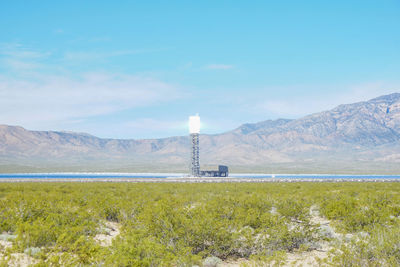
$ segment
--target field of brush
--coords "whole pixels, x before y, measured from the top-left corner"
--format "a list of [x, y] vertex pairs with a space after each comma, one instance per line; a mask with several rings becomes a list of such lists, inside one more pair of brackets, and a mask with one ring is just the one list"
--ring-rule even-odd
[[210, 266], [330, 265], [345, 266], [400, 266], [400, 183], [226, 183], [188, 184], [175, 183], [0, 183], [0, 266], [34, 265], [39, 266]]

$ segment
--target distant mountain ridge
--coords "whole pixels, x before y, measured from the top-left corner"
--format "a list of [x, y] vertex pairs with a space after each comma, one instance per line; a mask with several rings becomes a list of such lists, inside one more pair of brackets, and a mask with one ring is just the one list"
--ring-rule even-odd
[[[295, 120], [283, 119], [244, 124], [231, 131], [215, 135], [201, 135], [200, 142], [201, 164], [212, 165], [221, 163], [230, 165], [233, 170], [241, 171], [268, 172], [277, 171], [298, 172], [313, 171], [337, 173], [345, 172], [354, 173], [362, 173], [378, 171], [385, 173], [400, 172], [400, 109], [400, 92], [357, 103], [341, 105], [333, 109], [309, 115]], [[182, 136], [157, 139], [130, 140], [116, 139], [104, 139], [82, 133], [47, 131], [30, 131], [18, 126], [0, 125], [0, 171], [17, 169], [21, 166], [28, 166], [42, 170], [76, 170], [167, 171], [186, 171], [188, 165], [189, 141], [188, 136]]]

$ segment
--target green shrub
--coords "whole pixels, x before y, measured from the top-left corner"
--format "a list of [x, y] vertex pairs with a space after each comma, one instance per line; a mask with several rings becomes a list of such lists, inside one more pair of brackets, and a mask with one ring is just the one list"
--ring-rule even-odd
[[[0, 232], [5, 236], [16, 236], [16, 240], [9, 240], [13, 246], [7, 253], [29, 251], [33, 248], [40, 248], [41, 252], [35, 255], [40, 261], [38, 266], [82, 266], [86, 265], [107, 266], [184, 266], [201, 265], [207, 257], [217, 257], [221, 260], [243, 258], [252, 259], [258, 262], [283, 262], [286, 253], [313, 249], [313, 244], [329, 240], [317, 234], [318, 226], [311, 222], [310, 206], [319, 207], [321, 215], [331, 220], [331, 227], [344, 234], [353, 233], [352, 242], [343, 241], [337, 245], [332, 264], [348, 266], [368, 265], [373, 266], [386, 265], [391, 266], [399, 265], [400, 207], [400, 183], [272, 183], [220, 184], [102, 183], [1, 183], [0, 188]], [[117, 224], [121, 234], [107, 247], [103, 247], [94, 239], [97, 234], [110, 232], [103, 229], [109, 221]]]

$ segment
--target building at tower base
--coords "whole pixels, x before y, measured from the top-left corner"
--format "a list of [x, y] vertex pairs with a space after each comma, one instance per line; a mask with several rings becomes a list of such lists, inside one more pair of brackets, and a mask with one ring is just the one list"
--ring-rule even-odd
[[226, 177], [229, 175], [228, 166], [222, 165], [218, 165], [218, 170], [208, 170], [200, 171], [200, 176], [205, 177]]

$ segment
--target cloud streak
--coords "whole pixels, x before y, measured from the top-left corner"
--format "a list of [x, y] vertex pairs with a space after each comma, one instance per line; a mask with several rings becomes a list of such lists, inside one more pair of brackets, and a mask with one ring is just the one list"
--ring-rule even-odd
[[[334, 88], [329, 88], [329, 90], [313, 90], [314, 94], [306, 93], [302, 96], [288, 94], [288, 96], [284, 98], [280, 97], [270, 97], [266, 100], [259, 101], [253, 99], [254, 105], [246, 107], [254, 113], [270, 114], [274, 117], [283, 117], [296, 118], [314, 113], [331, 109], [342, 104], [348, 104], [362, 101], [366, 101], [379, 96], [396, 92], [398, 92], [400, 85], [380, 82], [370, 82], [372, 83], [367, 83], [343, 86], [340, 91], [335, 92]], [[279, 90], [284, 91], [291, 91], [287, 88], [279, 88], [271, 89], [271, 88], [266, 91], [275, 91]], [[310, 89], [310, 86], [306, 88]]]
[[137, 49], [135, 50], [128, 50], [106, 51], [69, 51], [64, 53], [63, 60], [65, 61], [78, 62], [90, 60], [99, 60], [111, 58], [115, 57], [126, 56], [141, 54], [156, 52], [167, 50], [168, 49]]
[[132, 75], [120, 75], [101, 73], [88, 73], [76, 78], [67, 78], [63, 76], [47, 75], [39, 75], [29, 80], [16, 80], [0, 75], [0, 121], [4, 123], [28, 125], [41, 125], [45, 122], [56, 122], [107, 114], [138, 107], [155, 104], [177, 98], [179, 94], [177, 88], [166, 83], [150, 78]]
[[[60, 129], [66, 126], [71, 127], [95, 116], [110, 115], [121, 111], [144, 107], [149, 107], [177, 99], [181, 97], [181, 91], [177, 86], [149, 76], [130, 74], [119, 74], [104, 72], [91, 72], [72, 74], [67, 70], [50, 63], [46, 59], [52, 54], [32, 51], [18, 44], [0, 44], [0, 65], [5, 71], [0, 77], [0, 124], [21, 125], [33, 129]], [[108, 56], [116, 56], [135, 52], [133, 51], [119, 51], [109, 54]], [[88, 53], [91, 56], [106, 56]]]
[[212, 70], [226, 70], [233, 69], [234, 67], [233, 65], [225, 64], [209, 64], [211, 65], [207, 65], [206, 68]]

